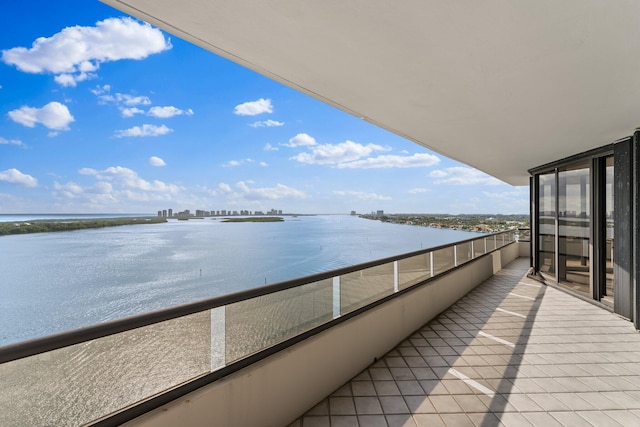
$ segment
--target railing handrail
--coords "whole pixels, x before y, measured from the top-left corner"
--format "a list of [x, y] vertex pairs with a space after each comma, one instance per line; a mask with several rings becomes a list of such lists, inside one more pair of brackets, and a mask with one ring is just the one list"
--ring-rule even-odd
[[505, 230], [450, 243], [406, 253], [306, 276], [240, 291], [185, 304], [144, 313], [63, 332], [7, 345], [0, 347], [0, 364], [82, 343], [146, 326], [212, 309], [315, 282], [400, 260], [463, 244], [480, 239], [512, 232], [516, 230]]

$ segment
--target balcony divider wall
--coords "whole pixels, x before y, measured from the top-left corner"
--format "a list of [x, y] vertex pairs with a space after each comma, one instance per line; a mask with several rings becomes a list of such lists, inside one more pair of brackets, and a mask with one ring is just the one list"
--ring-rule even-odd
[[532, 262], [535, 271], [540, 273], [548, 282], [583, 298], [598, 301], [618, 314], [633, 321], [637, 329], [640, 329], [640, 293], [637, 288], [640, 281], [640, 264], [637, 246], [640, 236], [637, 214], [639, 206], [638, 196], [640, 177], [638, 140], [640, 142], [640, 131], [633, 136], [602, 147], [529, 170], [531, 174]]

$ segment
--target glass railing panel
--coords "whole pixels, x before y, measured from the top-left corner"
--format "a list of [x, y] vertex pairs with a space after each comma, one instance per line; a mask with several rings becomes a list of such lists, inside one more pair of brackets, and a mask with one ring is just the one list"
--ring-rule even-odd
[[225, 320], [226, 340], [225, 351], [227, 364], [269, 347], [308, 330], [332, 320], [333, 316], [333, 280], [330, 278], [301, 286], [257, 297], [227, 305]]
[[485, 254], [485, 237], [481, 237], [481, 238], [476, 239], [473, 241], [474, 253], [474, 258], [482, 255]]
[[211, 321], [210, 310], [97, 339], [71, 346], [5, 363], [0, 365], [0, 426], [50, 426], [83, 425], [88, 423], [209, 372], [211, 367]]
[[399, 289], [404, 289], [421, 282], [431, 277], [430, 253], [420, 255], [398, 260], [399, 284]]
[[341, 314], [345, 314], [367, 305], [393, 293], [394, 291], [394, 269], [393, 262], [357, 271], [340, 276], [340, 292]]
[[454, 267], [454, 246], [450, 246], [433, 251], [434, 275], [436, 275], [446, 271]]
[[486, 236], [486, 248], [487, 252], [494, 251], [492, 250], [496, 249], [496, 235]]
[[467, 262], [471, 260], [473, 256], [472, 251], [472, 247], [471, 242], [464, 242], [466, 243], [457, 244], [456, 246], [457, 266]]
[[528, 228], [519, 228], [518, 231], [518, 240], [523, 242], [527, 242], [530, 241], [531, 236], [530, 233], [530, 229]]

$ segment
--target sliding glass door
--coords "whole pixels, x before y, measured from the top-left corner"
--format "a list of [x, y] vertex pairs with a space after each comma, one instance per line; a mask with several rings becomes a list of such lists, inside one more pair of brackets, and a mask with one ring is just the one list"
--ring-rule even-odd
[[568, 287], [573, 290], [591, 296], [590, 229], [591, 210], [590, 205], [590, 186], [591, 174], [589, 161], [584, 161], [558, 170], [558, 220], [559, 224], [558, 231], [558, 283]]
[[543, 273], [549, 275], [555, 279], [556, 266], [556, 241], [555, 237], [556, 233], [556, 173], [538, 175], [539, 201], [538, 199], [539, 233], [539, 263], [538, 270]]
[[537, 237], [536, 269], [546, 278], [551, 280], [560, 286], [586, 297], [595, 299], [609, 305], [613, 305], [614, 281], [614, 157], [607, 152], [596, 156], [586, 156], [582, 159], [562, 163], [550, 170], [542, 171], [536, 175], [534, 180], [537, 210]]

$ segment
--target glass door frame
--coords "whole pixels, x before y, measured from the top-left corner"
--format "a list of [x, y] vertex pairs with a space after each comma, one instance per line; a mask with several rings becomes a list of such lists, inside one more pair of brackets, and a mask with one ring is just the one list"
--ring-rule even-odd
[[[589, 200], [590, 208], [589, 231], [589, 258], [590, 276], [589, 281], [590, 291], [588, 295], [569, 290], [572, 294], [597, 301], [601, 301], [606, 292], [606, 159], [614, 154], [614, 143], [597, 149], [529, 170], [532, 176], [531, 187], [532, 249], [531, 259], [535, 271], [542, 274], [542, 277], [562, 286], [559, 280], [560, 262], [559, 246], [560, 232], [559, 228], [560, 218], [560, 192], [559, 171], [570, 166], [589, 160]], [[540, 235], [540, 176], [554, 173], [555, 179], [555, 234], [554, 238], [555, 246], [555, 271], [551, 274], [540, 271], [541, 263], [540, 252], [541, 248]]]

